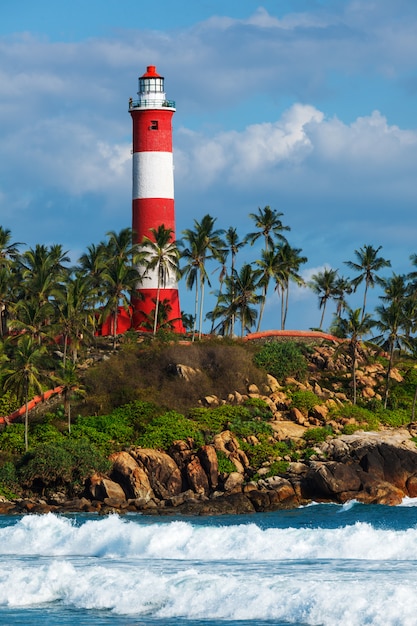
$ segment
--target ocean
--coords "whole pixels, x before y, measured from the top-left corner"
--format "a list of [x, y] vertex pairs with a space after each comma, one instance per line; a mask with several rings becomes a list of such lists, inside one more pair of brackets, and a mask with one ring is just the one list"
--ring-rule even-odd
[[363, 626], [417, 626], [417, 500], [406, 499], [401, 507], [363, 505], [353, 502], [346, 505], [316, 504], [294, 510], [243, 516], [184, 518], [149, 517], [138, 514], [102, 517], [90, 515], [29, 515], [21, 517], [0, 516], [0, 624], [32, 626], [211, 626]]

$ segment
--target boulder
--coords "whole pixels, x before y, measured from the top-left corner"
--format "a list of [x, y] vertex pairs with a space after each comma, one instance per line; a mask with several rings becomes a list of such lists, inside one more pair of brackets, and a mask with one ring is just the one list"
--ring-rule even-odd
[[124, 492], [128, 498], [143, 498], [147, 501], [155, 496], [146, 471], [141, 467], [129, 453], [123, 451], [112, 454], [110, 458], [113, 464], [111, 474], [111, 478], [122, 486]]
[[224, 486], [224, 492], [232, 492], [238, 490], [240, 491], [242, 485], [244, 481], [244, 478], [242, 474], [238, 472], [231, 472], [225, 481]]
[[194, 455], [187, 465], [186, 468], [186, 472], [188, 483], [191, 488], [195, 493], [207, 495], [210, 491], [209, 482], [207, 475], [205, 472], [197, 455]]
[[107, 498], [125, 500], [126, 498], [125, 492], [120, 484], [110, 479], [96, 474], [90, 478], [88, 489], [89, 493], [93, 499], [103, 501]]
[[138, 464], [141, 467], [145, 470], [151, 487], [154, 493], [158, 498], [163, 499], [180, 494], [183, 490], [183, 482], [180, 470], [178, 466], [175, 462], [167, 453], [153, 449], [143, 448], [135, 448], [130, 450], [130, 454]]
[[218, 487], [218, 460], [216, 451], [213, 445], [204, 445], [198, 450], [197, 454], [203, 468], [208, 478], [210, 488], [214, 490]]
[[360, 477], [358, 474], [358, 468], [352, 465], [335, 462], [312, 462], [306, 478], [307, 484], [306, 495], [310, 496], [310, 494], [319, 497], [328, 497], [332, 498], [343, 492], [355, 492], [360, 490], [362, 485]]

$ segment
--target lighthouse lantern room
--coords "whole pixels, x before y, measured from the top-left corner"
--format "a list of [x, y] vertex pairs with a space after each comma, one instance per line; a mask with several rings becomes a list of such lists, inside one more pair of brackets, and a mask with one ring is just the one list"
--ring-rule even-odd
[[[145, 236], [153, 240], [152, 230], [162, 225], [167, 229], [172, 229], [172, 242], [175, 237], [174, 182], [172, 142], [172, 120], [175, 109], [175, 101], [167, 100], [164, 88], [164, 78], [157, 73], [155, 66], [149, 65], [147, 70], [139, 79], [138, 100], [129, 99], [129, 110], [133, 124], [133, 180], [132, 203], [132, 224], [134, 243], [140, 244]], [[157, 269], [143, 273], [143, 268], [138, 267], [143, 276], [138, 287], [136, 295], [132, 300], [133, 312], [133, 325], [137, 330], [145, 320], [149, 320], [155, 312], [157, 299], [167, 313], [167, 318], [176, 332], [184, 332], [181, 316], [176, 272], [169, 272], [162, 285], [159, 279]]]

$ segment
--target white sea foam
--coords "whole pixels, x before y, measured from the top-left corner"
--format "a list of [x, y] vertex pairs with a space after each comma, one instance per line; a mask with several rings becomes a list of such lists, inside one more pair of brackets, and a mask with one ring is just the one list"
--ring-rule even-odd
[[53, 603], [72, 608], [112, 611], [116, 614], [141, 618], [151, 617], [159, 623], [174, 619], [251, 620], [330, 626], [341, 624], [348, 626], [415, 626], [417, 541], [417, 529], [397, 530], [377, 529], [363, 522], [336, 528], [261, 528], [254, 523], [230, 525], [194, 525], [187, 521], [152, 523], [142, 518], [131, 519], [114, 516], [86, 521], [80, 525], [62, 517], [49, 515], [25, 517], [0, 531], [0, 623], [2, 607], [33, 607]]
[[417, 527], [398, 530], [375, 528], [370, 523], [360, 522], [336, 528], [271, 528], [263, 529], [254, 523], [224, 526], [195, 526], [185, 521], [175, 521], [157, 524], [140, 524], [115, 516], [88, 521], [79, 526], [64, 518], [50, 514], [42, 516], [26, 516], [12, 526], [0, 529], [0, 556], [10, 555], [31, 556], [77, 556], [119, 558], [218, 561], [242, 560], [246, 562], [253, 560], [260, 561], [298, 559], [417, 560]]

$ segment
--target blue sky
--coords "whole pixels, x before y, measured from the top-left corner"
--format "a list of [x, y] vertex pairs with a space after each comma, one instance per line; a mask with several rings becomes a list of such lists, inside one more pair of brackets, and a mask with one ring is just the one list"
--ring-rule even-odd
[[[417, 5], [416, 0], [368, 0], [208, 1], [77, 0], [20, 0], [2, 0], [0, 15], [0, 224], [12, 230], [13, 238], [28, 245], [62, 243], [75, 261], [88, 245], [102, 240], [107, 232], [131, 225], [131, 121], [127, 109], [128, 98], [137, 94], [137, 77], [152, 63], [165, 78], [167, 96], [178, 104], [174, 120], [174, 149], [177, 234], [208, 212], [216, 218], [218, 228], [237, 227], [241, 237], [254, 228], [248, 215], [267, 205], [284, 213], [283, 222], [291, 228], [287, 239], [310, 259], [302, 269], [306, 278], [328, 265], [347, 277], [349, 273], [344, 261], [354, 259], [354, 250], [366, 245], [382, 246], [381, 254], [392, 262], [392, 272], [410, 272], [410, 255], [417, 252], [416, 202], [417, 198]], [[309, 290], [292, 290], [287, 328], [317, 327], [320, 317], [316, 296]], [[279, 327], [278, 295], [270, 294], [262, 327]], [[181, 286], [181, 307], [192, 313], [193, 297]], [[239, 260], [252, 261], [260, 251], [250, 247]], [[324, 325], [330, 324], [332, 310], [330, 306]], [[360, 306], [361, 292], [350, 304]], [[375, 291], [369, 305], [378, 303]], [[215, 289], [217, 276], [211, 277]]]

